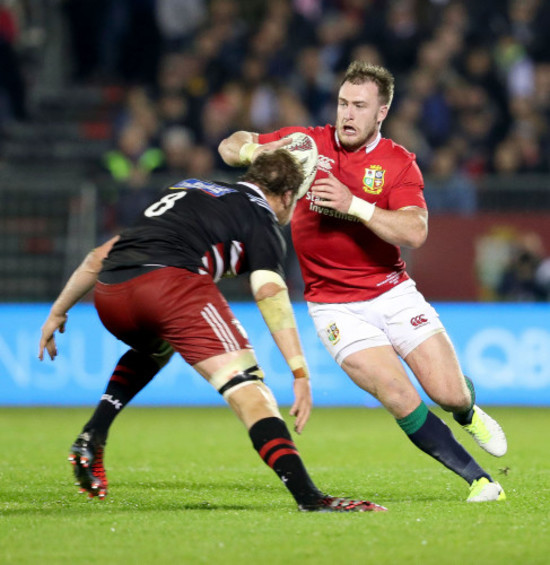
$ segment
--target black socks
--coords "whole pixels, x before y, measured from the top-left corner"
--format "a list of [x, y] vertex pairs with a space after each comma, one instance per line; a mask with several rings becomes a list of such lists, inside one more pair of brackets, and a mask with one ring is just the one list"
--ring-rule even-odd
[[317, 488], [309, 476], [284, 421], [274, 416], [257, 421], [250, 429], [249, 434], [254, 447], [266, 464], [273, 469], [293, 496], [298, 504], [314, 504], [324, 495]]
[[106, 389], [90, 420], [84, 427], [83, 431], [93, 430], [95, 442], [104, 443], [107, 437], [109, 429], [114, 419], [126, 404], [147, 385], [160, 369], [159, 365], [147, 355], [141, 354], [134, 350], [130, 350], [122, 356], [114, 370]]
[[492, 481], [491, 477], [485, 472], [454, 437], [451, 431], [443, 421], [430, 412], [425, 404], [422, 402], [410, 415], [396, 421], [416, 446], [423, 451], [463, 478], [470, 484], [481, 477], [485, 477]]

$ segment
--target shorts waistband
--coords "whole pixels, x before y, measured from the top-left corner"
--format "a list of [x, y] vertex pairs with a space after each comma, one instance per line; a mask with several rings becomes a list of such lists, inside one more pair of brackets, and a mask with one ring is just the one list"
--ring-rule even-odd
[[98, 277], [98, 281], [105, 284], [116, 284], [128, 281], [139, 276], [165, 267], [161, 265], [153, 265], [151, 266], [140, 266], [100, 272]]

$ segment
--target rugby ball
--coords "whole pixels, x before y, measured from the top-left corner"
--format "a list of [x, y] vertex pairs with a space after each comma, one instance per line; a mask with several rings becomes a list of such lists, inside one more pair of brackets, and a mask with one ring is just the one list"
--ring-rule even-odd
[[298, 198], [304, 197], [314, 180], [317, 170], [318, 152], [316, 144], [312, 137], [302, 132], [294, 132], [284, 137], [291, 138], [291, 143], [283, 147], [294, 156], [302, 166], [304, 174], [304, 181], [300, 186], [298, 192]]

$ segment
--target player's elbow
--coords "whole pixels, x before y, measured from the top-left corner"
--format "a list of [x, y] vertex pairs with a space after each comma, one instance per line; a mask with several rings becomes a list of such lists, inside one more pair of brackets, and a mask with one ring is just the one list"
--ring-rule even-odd
[[425, 242], [427, 238], [427, 230], [419, 231], [412, 236], [409, 241], [407, 246], [413, 249], [417, 249], [421, 247]]
[[274, 283], [266, 283], [261, 286], [254, 294], [254, 298], [256, 302], [258, 302], [267, 298], [272, 298], [279, 294], [282, 291], [287, 291], [287, 288], [281, 286]]
[[218, 152], [221, 157], [225, 160], [227, 154], [229, 142], [229, 138], [225, 138], [219, 143], [218, 148]]
[[260, 301], [266, 298], [270, 298], [275, 296], [282, 290], [287, 290], [286, 283], [280, 275], [274, 271], [266, 270], [256, 270], [251, 273], [250, 277], [250, 281], [252, 293], [256, 302]]
[[405, 240], [402, 245], [409, 248], [416, 249], [420, 248], [425, 242], [427, 238], [428, 234], [428, 229], [427, 222], [422, 219], [418, 219], [418, 220], [412, 228], [408, 230], [405, 236]]

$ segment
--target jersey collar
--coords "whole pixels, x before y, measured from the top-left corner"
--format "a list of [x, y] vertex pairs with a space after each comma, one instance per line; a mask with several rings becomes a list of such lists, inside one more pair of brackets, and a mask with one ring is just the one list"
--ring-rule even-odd
[[[367, 154], [371, 152], [376, 148], [379, 143], [381, 139], [381, 132], [379, 131], [377, 135], [373, 141], [369, 144], [365, 146], [364, 147], [365, 153]], [[340, 140], [339, 140], [337, 131], [335, 130], [334, 134], [335, 136], [335, 140], [338, 146], [341, 147]]]
[[265, 200], [267, 201], [264, 194], [257, 185], [248, 182], [242, 181], [238, 181], [237, 185], [238, 184], [244, 185], [255, 191], [255, 192]]
[[264, 194], [257, 185], [248, 182], [242, 181], [238, 181], [237, 185], [238, 184], [244, 185], [251, 189], [258, 194], [259, 197], [265, 202], [265, 206], [273, 215], [276, 219], [276, 215]]

